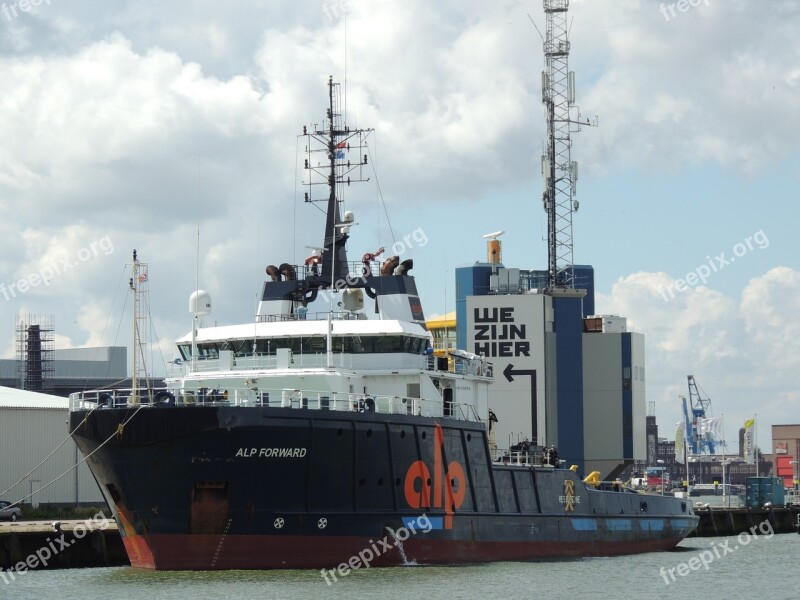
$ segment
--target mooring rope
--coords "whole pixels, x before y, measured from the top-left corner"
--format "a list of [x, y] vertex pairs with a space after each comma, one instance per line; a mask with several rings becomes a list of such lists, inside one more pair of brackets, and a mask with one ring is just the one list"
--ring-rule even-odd
[[[126, 420], [120, 423], [111, 435], [96, 448], [82, 459], [63, 473], [45, 485], [28, 495], [9, 505], [7, 509], [16, 506], [40, 492], [46, 489], [58, 481], [71, 472], [76, 469], [104, 446], [117, 435], [121, 435], [125, 427], [138, 413], [141, 409], [149, 405], [141, 404], [133, 414]], [[86, 416], [78, 427], [84, 423], [88, 417], [95, 409], [93, 408]]]
[[71, 437], [77, 430], [80, 427], [84, 424], [92, 412], [97, 409], [97, 405], [88, 412], [84, 418], [76, 427], [73, 431], [69, 433], [67, 437], [47, 456], [38, 464], [18, 481], [9, 488], [0, 493], [0, 497], [4, 496], [27, 479], [32, 474], [37, 470], [59, 450]]

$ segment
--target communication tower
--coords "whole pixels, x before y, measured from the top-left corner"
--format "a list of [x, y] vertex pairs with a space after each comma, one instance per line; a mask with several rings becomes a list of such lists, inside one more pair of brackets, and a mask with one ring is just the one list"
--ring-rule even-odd
[[571, 134], [580, 131], [582, 125], [596, 126], [596, 120], [582, 119], [579, 108], [575, 105], [575, 79], [574, 72], [569, 71], [568, 61], [570, 49], [568, 19], [569, 0], [543, 0], [546, 19], [546, 34], [544, 42], [545, 69], [542, 73], [542, 100], [545, 107], [547, 120], [547, 140], [541, 163], [545, 187], [543, 194], [543, 205], [548, 217], [548, 287], [549, 291], [574, 289], [573, 227], [572, 214], [578, 210], [579, 203], [575, 198], [578, 175], [578, 164], [571, 159]]

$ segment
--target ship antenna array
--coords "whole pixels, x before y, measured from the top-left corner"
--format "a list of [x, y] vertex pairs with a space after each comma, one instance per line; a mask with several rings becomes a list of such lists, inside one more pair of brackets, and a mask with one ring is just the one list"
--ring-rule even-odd
[[[329, 202], [331, 198], [335, 198], [338, 206], [343, 202], [341, 188], [353, 183], [366, 182], [370, 180], [363, 172], [368, 163], [366, 139], [374, 129], [350, 129], [343, 121], [343, 117], [340, 111], [341, 99], [341, 84], [333, 82], [332, 76], [328, 81], [329, 101], [325, 125], [321, 127], [315, 126], [311, 128], [304, 126], [302, 136], [306, 138], [304, 168], [308, 175], [302, 183], [310, 189], [304, 195], [304, 201], [310, 203]], [[328, 187], [328, 196], [314, 198], [310, 188], [320, 185]]]
[[[308, 203], [327, 202], [325, 251], [322, 257], [323, 280], [329, 280], [333, 270], [337, 275], [346, 274], [346, 255], [343, 249], [350, 229], [342, 221], [343, 188], [354, 183], [370, 181], [365, 173], [368, 162], [367, 139], [373, 129], [351, 129], [345, 123], [340, 110], [341, 102], [341, 85], [328, 78], [329, 103], [325, 123], [321, 128], [315, 125], [311, 128], [304, 126], [302, 136], [306, 138], [304, 166], [306, 177], [302, 184], [308, 187], [303, 200]], [[327, 186], [327, 196], [314, 198], [312, 190], [317, 186]]]
[[542, 73], [542, 101], [545, 107], [547, 123], [547, 139], [541, 162], [545, 187], [542, 198], [544, 209], [548, 217], [548, 289], [575, 289], [572, 214], [578, 210], [579, 203], [575, 198], [578, 175], [578, 164], [571, 159], [571, 134], [580, 131], [582, 126], [597, 126], [597, 120], [583, 119], [575, 102], [575, 75], [569, 69], [568, 62], [570, 47], [567, 15], [570, 0], [542, 0], [546, 17], [546, 34], [544, 41], [545, 69]]
[[[341, 84], [334, 83], [332, 75], [328, 82], [329, 102], [325, 124], [322, 128], [315, 126], [310, 130], [304, 125], [302, 134], [306, 139], [304, 166], [308, 178], [303, 183], [310, 189], [304, 194], [305, 203], [327, 202], [324, 248], [315, 248], [311, 260], [322, 260], [321, 286], [330, 285], [331, 290], [326, 341], [328, 369], [333, 367], [332, 340], [334, 293], [338, 287], [337, 280], [341, 281], [349, 272], [346, 250], [346, 244], [351, 226], [355, 224], [352, 212], [343, 212], [341, 206], [343, 202], [343, 188], [353, 183], [370, 181], [364, 172], [368, 163], [367, 138], [373, 129], [351, 129], [345, 124], [341, 109]], [[312, 187], [319, 185], [328, 186], [327, 197], [313, 198], [311, 194]]]

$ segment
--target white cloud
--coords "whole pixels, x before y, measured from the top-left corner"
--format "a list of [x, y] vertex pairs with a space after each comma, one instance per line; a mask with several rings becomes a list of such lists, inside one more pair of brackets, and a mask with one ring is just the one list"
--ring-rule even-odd
[[662, 289], [676, 282], [664, 273], [638, 273], [621, 278], [614, 284], [609, 295], [598, 295], [597, 306], [601, 313], [628, 316], [629, 329], [646, 335], [647, 399], [655, 402], [661, 435], [672, 436], [670, 425], [679, 419], [680, 411], [679, 396], [687, 396], [686, 376], [692, 373], [711, 398], [714, 415], [726, 414], [726, 437], [735, 443], [740, 422], [757, 411], [763, 428], [760, 433], [763, 439], [769, 439], [767, 424], [796, 422], [798, 418], [798, 374], [800, 370], [800, 324], [792, 317], [800, 312], [800, 273], [790, 268], [776, 267], [749, 282], [741, 294], [741, 299], [727, 297], [711, 289], [701, 286], [676, 295], [674, 299], [665, 300]]

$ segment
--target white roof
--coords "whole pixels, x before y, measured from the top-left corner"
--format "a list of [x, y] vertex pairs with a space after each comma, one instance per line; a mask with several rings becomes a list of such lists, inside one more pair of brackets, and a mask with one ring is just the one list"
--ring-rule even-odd
[[[236, 339], [299, 337], [306, 337], [314, 335], [324, 336], [327, 332], [327, 320], [295, 320], [291, 321], [266, 322], [202, 328], [198, 330], [197, 342]], [[374, 320], [333, 320], [333, 335], [371, 335], [386, 334], [393, 335], [404, 334], [422, 337], [429, 337], [429, 333], [418, 324], [396, 320]], [[192, 342], [191, 332], [180, 338], [176, 342]]]
[[55, 396], [13, 388], [0, 386], [0, 408], [33, 408], [62, 409], [67, 410], [69, 406], [69, 398]]

